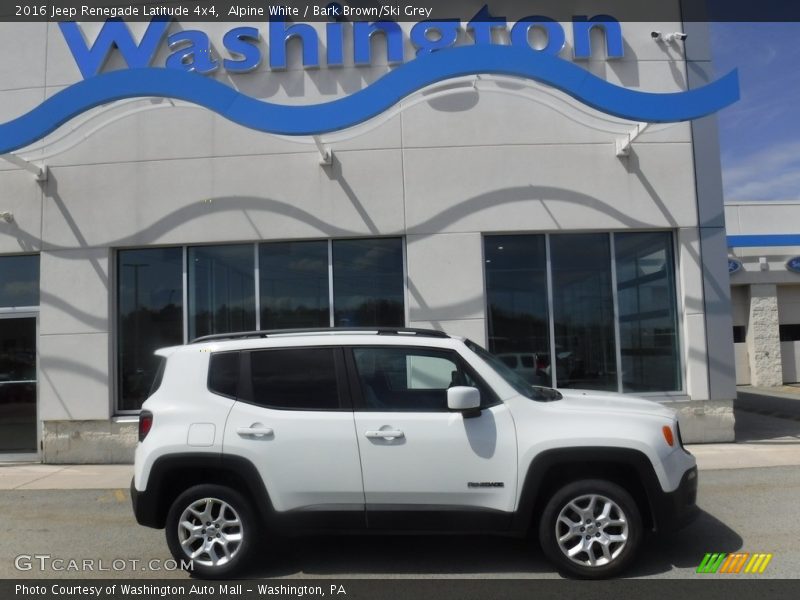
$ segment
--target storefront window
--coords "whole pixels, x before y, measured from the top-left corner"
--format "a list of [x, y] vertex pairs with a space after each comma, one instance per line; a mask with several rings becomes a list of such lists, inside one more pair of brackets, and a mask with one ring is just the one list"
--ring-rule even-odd
[[489, 328], [489, 349], [508, 366], [532, 384], [551, 386], [550, 353], [545, 239], [544, 235], [488, 236], [485, 241], [485, 259]]
[[403, 259], [401, 238], [337, 240], [332, 242], [333, 261], [334, 322], [336, 326], [403, 326], [405, 321], [404, 310]]
[[[671, 232], [613, 233], [609, 233], [486, 236], [484, 246], [488, 311], [489, 350], [533, 384], [627, 392], [660, 392], [681, 390], [674, 261]], [[548, 301], [552, 303], [552, 323], [548, 312]], [[554, 357], [555, 371], [551, 368], [550, 355]], [[548, 267], [552, 287], [548, 288]], [[555, 332], [552, 341], [549, 335], [551, 328]]]
[[324, 241], [267, 243], [259, 245], [259, 275], [261, 318], [261, 329], [314, 327], [326, 327], [330, 325], [329, 304], [328, 259], [328, 242]]
[[39, 255], [34, 255], [0, 257], [0, 310], [0, 328], [0, 458], [7, 458], [9, 454], [27, 454], [37, 452], [37, 316], [39, 301]]
[[[204, 335], [261, 329], [328, 327], [334, 320], [340, 326], [403, 326], [405, 322], [403, 246], [401, 237], [353, 240], [282, 242], [177, 248], [122, 249], [118, 253], [118, 410], [137, 411], [148, 394], [159, 363], [152, 353], [158, 348], [182, 343]], [[256, 251], [258, 255], [258, 295], [256, 291]], [[333, 266], [333, 278], [329, 277], [329, 265]], [[183, 302], [184, 292], [188, 297], [187, 307]], [[329, 300], [332, 296], [334, 300], [335, 312]], [[182, 287], [186, 274], [187, 290]]]
[[0, 307], [31, 307], [39, 305], [39, 255], [21, 255], [19, 256], [8, 256], [0, 257]]
[[605, 234], [565, 234], [551, 236], [550, 241], [553, 289], [556, 373], [559, 387], [566, 387], [617, 391], [616, 356], [609, 236]]
[[182, 248], [153, 248], [155, 249], [121, 250], [118, 254], [118, 363], [119, 409], [125, 411], [139, 409], [147, 396], [159, 363], [153, 352], [158, 348], [183, 343]]
[[664, 232], [645, 233], [619, 233], [614, 235], [616, 262], [623, 392], [671, 391], [680, 389], [679, 349], [677, 327], [676, 297], [671, 234]]
[[252, 330], [256, 329], [255, 284], [255, 259], [253, 246], [249, 244], [236, 245], [197, 247], [190, 247], [188, 251], [189, 295], [189, 339], [210, 334]]

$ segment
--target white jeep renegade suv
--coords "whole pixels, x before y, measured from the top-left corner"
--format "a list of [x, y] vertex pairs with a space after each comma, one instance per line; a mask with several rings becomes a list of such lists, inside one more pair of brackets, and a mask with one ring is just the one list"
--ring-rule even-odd
[[683, 448], [675, 413], [655, 403], [617, 394], [534, 387], [475, 343], [436, 331], [376, 328], [367, 330], [265, 331], [204, 337], [186, 346], [158, 350], [164, 361], [141, 414], [131, 494], [136, 518], [143, 525], [166, 529], [167, 544], [178, 563], [191, 561], [193, 573], [202, 577], [226, 577], [241, 569], [268, 532], [451, 532], [520, 535], [536, 532], [545, 555], [564, 573], [595, 579], [617, 575], [634, 560], [646, 530], [667, 531], [689, 521], [696, 511], [697, 474], [694, 457]]

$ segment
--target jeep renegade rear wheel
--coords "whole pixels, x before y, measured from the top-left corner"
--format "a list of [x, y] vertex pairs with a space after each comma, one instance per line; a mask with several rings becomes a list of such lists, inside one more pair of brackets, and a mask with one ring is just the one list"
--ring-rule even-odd
[[199, 485], [188, 489], [176, 499], [169, 511], [166, 523], [166, 537], [171, 553], [179, 565], [191, 564], [187, 570], [202, 578], [217, 578], [228, 577], [245, 565], [254, 542], [255, 522], [249, 505], [245, 498], [233, 489], [216, 485]]
[[618, 574], [628, 567], [635, 557], [642, 538], [642, 522], [640, 512], [635, 502], [628, 492], [618, 485], [604, 480], [580, 480], [564, 486], [555, 493], [547, 504], [540, 521], [539, 536], [542, 549], [549, 559], [567, 573], [583, 578], [596, 579], [610, 577]]

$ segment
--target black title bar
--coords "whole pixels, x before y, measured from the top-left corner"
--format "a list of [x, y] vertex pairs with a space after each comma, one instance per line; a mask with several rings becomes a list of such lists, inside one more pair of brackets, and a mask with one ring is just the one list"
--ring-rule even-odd
[[370, 21], [385, 19], [396, 21], [411, 21], [455, 19], [467, 22], [486, 4], [491, 16], [504, 17], [512, 22], [537, 14], [566, 22], [576, 15], [585, 15], [589, 9], [594, 14], [607, 14], [623, 22], [690, 22], [694, 21], [783, 22], [800, 22], [800, 2], [796, 0], [598, 0], [591, 2], [584, 0], [397, 0], [237, 0], [172, 0], [152, 1], [97, 0], [93, 1], [65, 0], [7, 0], [0, 7], [0, 21], [12, 22], [49, 21], [104, 21], [110, 18], [120, 18], [130, 21], [147, 21], [157, 17], [167, 17], [186, 22], [261, 22], [277, 18], [306, 22], [335, 20]]

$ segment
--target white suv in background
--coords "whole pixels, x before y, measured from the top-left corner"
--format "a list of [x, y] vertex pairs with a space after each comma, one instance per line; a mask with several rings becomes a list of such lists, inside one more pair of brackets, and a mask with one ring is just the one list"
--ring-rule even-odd
[[227, 577], [240, 570], [265, 538], [264, 533], [376, 532], [536, 534], [544, 552], [559, 570], [577, 577], [599, 578], [617, 575], [635, 559], [646, 531], [670, 531], [696, 514], [697, 474], [694, 457], [683, 448], [675, 412], [649, 401], [619, 394], [534, 387], [475, 343], [436, 331], [374, 328], [260, 332], [207, 336], [185, 346], [158, 350], [163, 361], [151, 395], [143, 406], [131, 493], [136, 519], [143, 525], [165, 529], [169, 547], [177, 562], [192, 560], [192, 571], [200, 577]]

